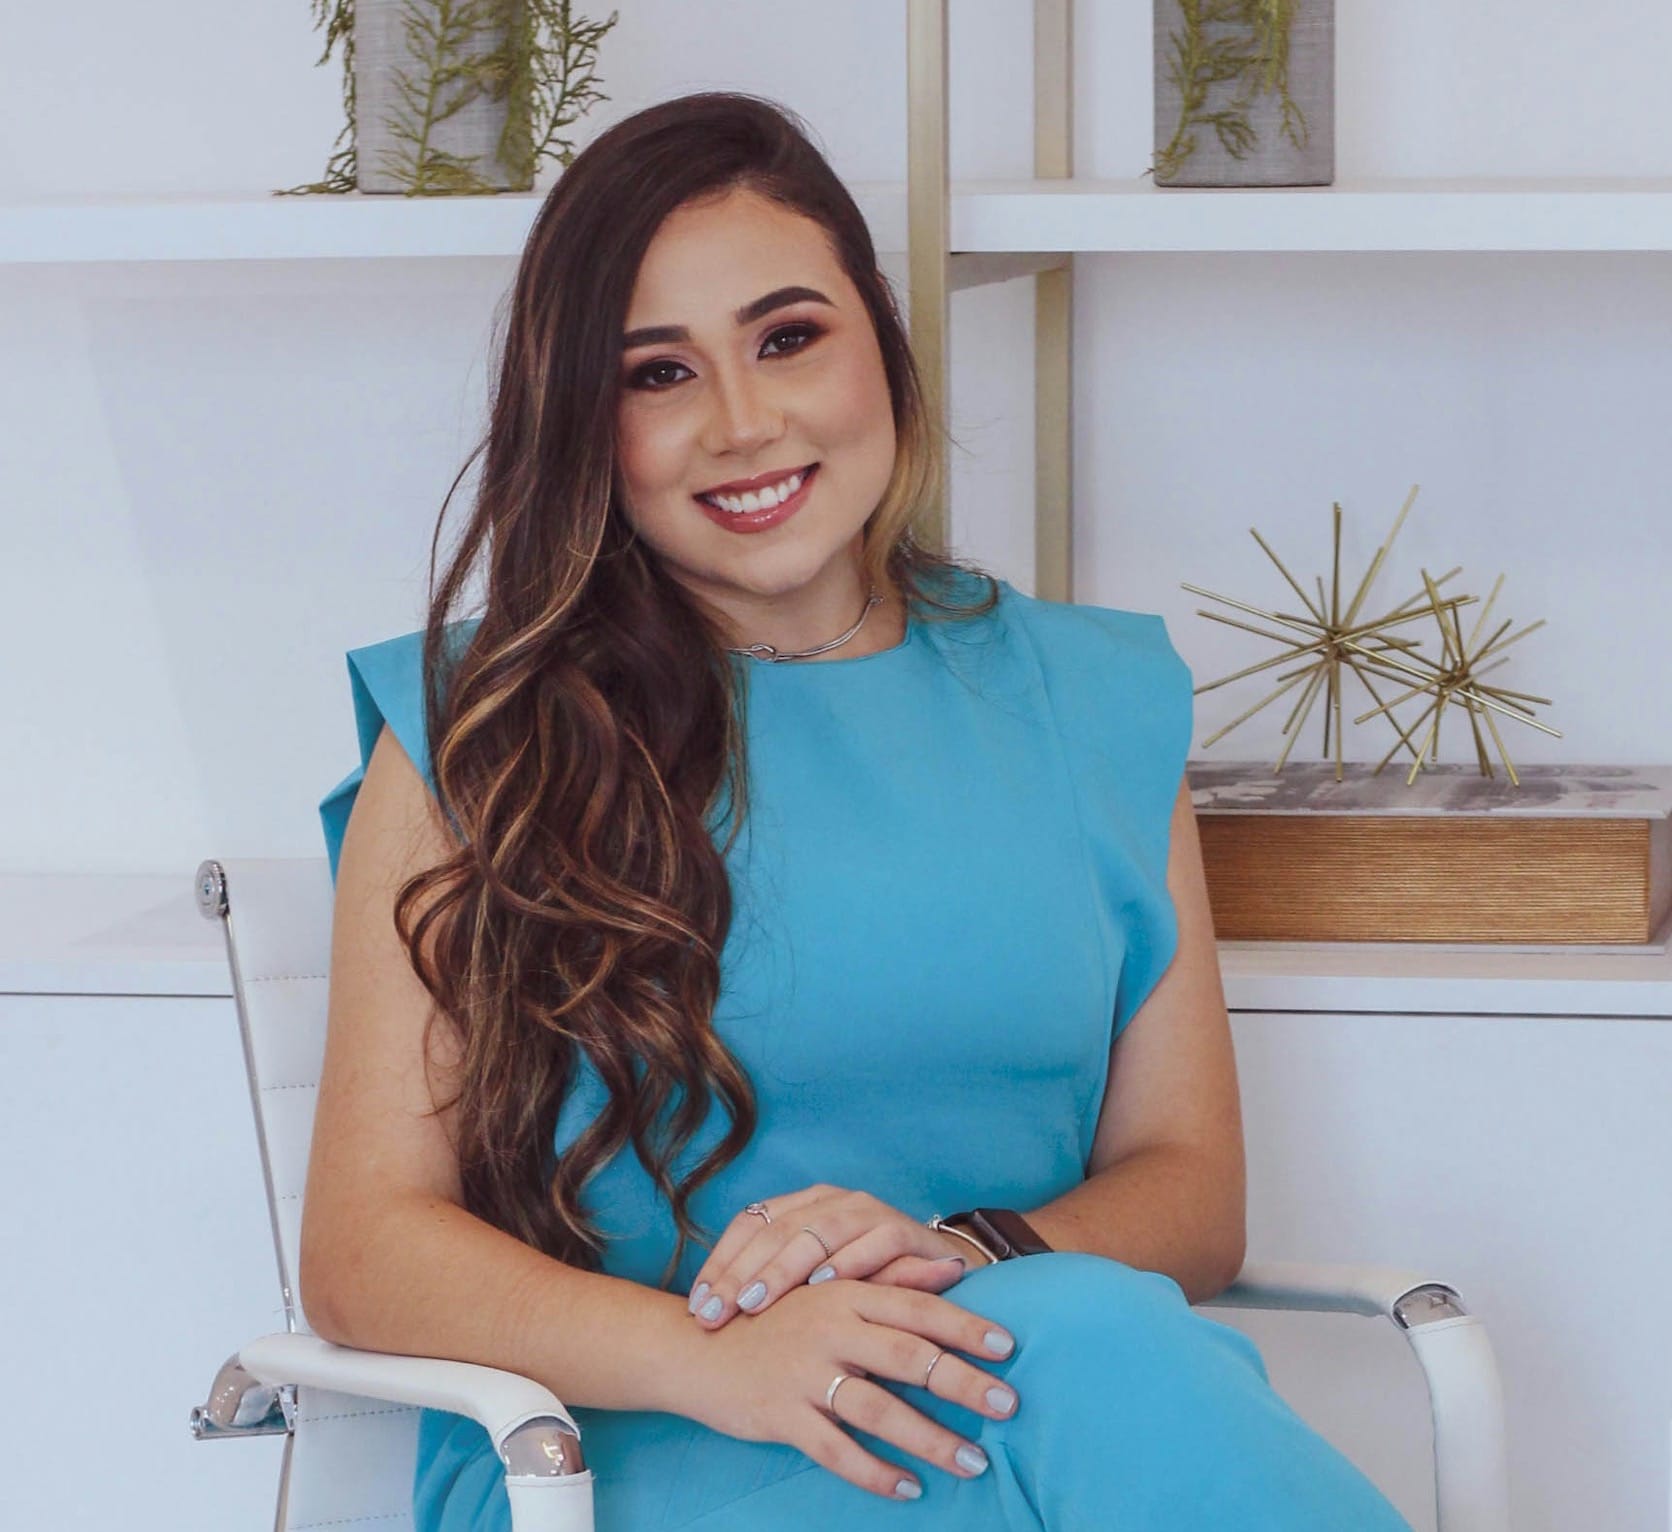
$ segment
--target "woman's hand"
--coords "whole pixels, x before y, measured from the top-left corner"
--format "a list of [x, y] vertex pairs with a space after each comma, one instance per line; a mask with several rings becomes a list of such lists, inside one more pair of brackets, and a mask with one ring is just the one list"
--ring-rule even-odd
[[[918, 1411], [874, 1378], [915, 1385], [991, 1419], [1009, 1419], [1019, 1405], [1014, 1390], [954, 1352], [987, 1359], [1004, 1358], [1015, 1348], [1013, 1338], [989, 1321], [933, 1294], [838, 1278], [819, 1285], [795, 1287], [750, 1322], [696, 1336], [687, 1355], [696, 1359], [678, 1383], [679, 1413], [742, 1440], [784, 1442], [861, 1488], [891, 1499], [916, 1499], [922, 1488], [913, 1475], [869, 1452], [841, 1427], [854, 1426], [962, 1479], [985, 1472], [988, 1460], [978, 1446]], [[831, 1395], [829, 1386], [843, 1373], [849, 1375]]]
[[739, 1311], [756, 1316], [791, 1289], [835, 1279], [861, 1279], [938, 1294], [959, 1281], [969, 1259], [982, 1260], [971, 1245], [932, 1229], [869, 1194], [821, 1184], [752, 1204], [733, 1218], [698, 1273], [688, 1298], [688, 1308], [703, 1328], [720, 1329]]

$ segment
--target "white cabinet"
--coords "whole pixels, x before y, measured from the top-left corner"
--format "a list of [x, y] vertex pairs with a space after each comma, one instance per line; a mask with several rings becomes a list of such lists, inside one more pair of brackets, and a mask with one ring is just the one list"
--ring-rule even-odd
[[211, 1532], [271, 1526], [283, 1438], [200, 1443], [189, 1434], [190, 1408], [203, 1400], [219, 1364], [248, 1338], [285, 1327], [242, 1051], [220, 929], [196, 913], [190, 868], [176, 877], [0, 876], [0, 1096], [8, 1171], [0, 1191], [0, 1225], [8, 1238], [0, 1285], [7, 1330], [4, 1525], [78, 1532]]
[[[1514, 1517], [1517, 1532], [1561, 1532], [1587, 1526], [1618, 1532], [1657, 1532], [1668, 1525], [1668, 1450], [1672, 1413], [1672, 1314], [1661, 1277], [1672, 1265], [1672, 1024], [1657, 1016], [1233, 1010], [1249, 1169], [1250, 1256], [1397, 1263], [1449, 1280], [1488, 1324], [1504, 1381]], [[1353, 1317], [1235, 1314], [1226, 1319], [1260, 1344], [1274, 1383], [1305, 1417], [1374, 1476], [1418, 1529], [1432, 1528], [1431, 1452], [1421, 1372], [1392, 1327]], [[1229, 953], [1226, 986], [1234, 1008], [1241, 988]]]
[[245, 1340], [284, 1326], [233, 1002], [228, 995], [0, 994], [0, 1107], [6, 1123], [6, 1165], [0, 1209], [7, 1247], [0, 1278], [6, 1329], [5, 1525], [77, 1532], [209, 1532], [271, 1526], [283, 1438], [206, 1443], [193, 1440], [187, 1423], [192, 1405], [202, 1401], [220, 1362]]

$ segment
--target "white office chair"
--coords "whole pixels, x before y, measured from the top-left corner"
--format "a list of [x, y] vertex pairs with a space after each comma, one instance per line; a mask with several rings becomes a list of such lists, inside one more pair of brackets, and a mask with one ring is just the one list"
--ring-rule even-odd
[[[497, 1369], [455, 1361], [373, 1353], [330, 1344], [310, 1332], [296, 1285], [302, 1208], [316, 1093], [325, 1040], [333, 889], [326, 857], [202, 862], [195, 892], [203, 915], [223, 921], [283, 1294], [287, 1330], [249, 1341], [220, 1366], [207, 1402], [191, 1410], [191, 1429], [198, 1439], [285, 1433], [275, 1532], [327, 1524], [341, 1532], [393, 1532], [412, 1527], [411, 1496], [420, 1405], [471, 1417], [486, 1429], [505, 1466], [514, 1532], [593, 1532], [592, 1473], [584, 1464], [579, 1430], [561, 1402], [539, 1382]], [[1380, 1267], [1252, 1262], [1211, 1306], [1348, 1312], [1390, 1318], [1410, 1342], [1426, 1374], [1433, 1416], [1439, 1532], [1509, 1532], [1500, 1377], [1481, 1319], [1466, 1312], [1452, 1288], [1423, 1275]]]

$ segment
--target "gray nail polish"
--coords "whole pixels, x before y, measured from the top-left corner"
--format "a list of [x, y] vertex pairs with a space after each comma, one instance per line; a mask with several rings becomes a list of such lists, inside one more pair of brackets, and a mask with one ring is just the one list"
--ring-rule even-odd
[[958, 1448], [955, 1454], [955, 1461], [970, 1474], [978, 1474], [986, 1470], [988, 1463], [985, 1453], [978, 1447], [967, 1444]]
[[763, 1282], [756, 1280], [748, 1285], [738, 1297], [738, 1306], [745, 1311], [752, 1311], [761, 1305], [766, 1296], [767, 1290]]
[[984, 1342], [988, 1350], [998, 1357], [1008, 1357], [1014, 1348], [1014, 1342], [1012, 1338], [997, 1330], [987, 1331], [984, 1337]]
[[985, 1397], [990, 1407], [996, 1411], [1007, 1414], [1015, 1408], [1016, 1396], [1012, 1390], [1002, 1385], [996, 1385], [987, 1389]]
[[688, 1299], [688, 1313], [694, 1314], [710, 1291], [710, 1284], [701, 1281], [692, 1291]]
[[714, 1295], [705, 1302], [697, 1312], [699, 1318], [707, 1321], [711, 1321], [718, 1318], [723, 1308], [723, 1303], [719, 1295]]
[[[811, 1273], [808, 1279], [808, 1284], [818, 1284], [831, 1279], [836, 1275], [833, 1267], [827, 1263], [820, 1266]], [[903, 1483], [912, 1481], [902, 1481]]]
[[912, 1479], [902, 1478], [896, 1485], [895, 1494], [898, 1499], [915, 1500], [922, 1497], [922, 1487]]

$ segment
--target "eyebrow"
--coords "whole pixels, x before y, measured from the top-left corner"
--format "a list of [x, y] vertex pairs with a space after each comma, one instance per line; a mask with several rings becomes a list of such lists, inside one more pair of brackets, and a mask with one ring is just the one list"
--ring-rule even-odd
[[[777, 289], [743, 306], [734, 313], [734, 320], [739, 327], [751, 324], [774, 310], [796, 302], [809, 301], [834, 306], [829, 298], [811, 287], [793, 285]], [[623, 350], [650, 345], [688, 342], [691, 338], [689, 330], [682, 326], [653, 326], [627, 332], [623, 337]]]

